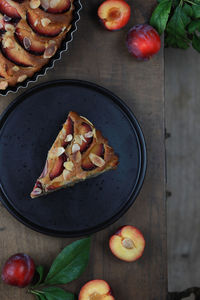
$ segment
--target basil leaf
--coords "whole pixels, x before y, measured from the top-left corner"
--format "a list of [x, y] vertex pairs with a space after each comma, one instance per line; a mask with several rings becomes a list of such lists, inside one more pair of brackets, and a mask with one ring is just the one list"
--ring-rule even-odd
[[61, 253], [57, 256], [53, 263], [45, 280], [45, 284], [52, 284], [50, 285], [59, 284], [65, 284], [74, 280], [78, 278], [87, 266], [89, 258], [90, 247], [90, 243], [91, 239], [90, 238], [86, 238], [74, 242], [63, 249]]
[[199, 31], [200, 31], [200, 20], [195, 20], [191, 22], [188, 26], [188, 31], [190, 34], [196, 31], [196, 30]]
[[39, 279], [37, 283], [38, 286], [42, 281], [44, 273], [44, 267], [42, 266], [37, 266], [36, 269], [36, 271], [39, 275]]
[[200, 37], [198, 37], [195, 33], [193, 37], [192, 44], [193, 48], [199, 52], [200, 52]]
[[65, 291], [66, 290], [60, 289], [62, 288], [52, 287], [47, 287], [49, 288], [44, 288], [42, 291], [44, 294], [47, 300], [75, 300], [75, 298], [73, 294]]
[[157, 6], [154, 11], [151, 17], [150, 21], [150, 25], [154, 27], [158, 32], [160, 35], [164, 32], [168, 20], [172, 5], [172, 0], [162, 0]]
[[167, 45], [169, 46], [182, 48], [183, 49], [187, 49], [189, 46], [190, 41], [187, 36], [186, 26], [189, 24], [191, 19], [187, 15], [184, 11], [182, 7], [177, 7], [173, 15], [169, 21], [166, 30], [167, 35], [165, 40]]

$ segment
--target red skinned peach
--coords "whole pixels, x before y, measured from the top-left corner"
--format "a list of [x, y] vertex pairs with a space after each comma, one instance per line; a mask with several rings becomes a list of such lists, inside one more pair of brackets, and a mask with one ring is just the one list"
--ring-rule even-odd
[[110, 287], [106, 281], [97, 279], [98, 280], [94, 280], [90, 281], [83, 286], [80, 291], [78, 300], [115, 300], [115, 299], [112, 294]]

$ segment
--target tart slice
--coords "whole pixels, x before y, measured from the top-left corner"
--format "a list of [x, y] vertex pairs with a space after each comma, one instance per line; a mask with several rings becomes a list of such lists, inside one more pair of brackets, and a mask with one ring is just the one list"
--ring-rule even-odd
[[100, 175], [102, 173], [111, 169], [116, 169], [118, 162], [118, 158], [115, 154], [112, 148], [108, 145], [108, 141], [102, 135], [100, 131], [96, 130], [93, 124], [87, 119], [74, 112], [70, 112], [67, 119], [48, 153], [46, 163], [43, 171], [39, 178], [38, 178], [31, 194], [32, 198], [38, 197], [53, 191], [73, 185], [88, 178]]

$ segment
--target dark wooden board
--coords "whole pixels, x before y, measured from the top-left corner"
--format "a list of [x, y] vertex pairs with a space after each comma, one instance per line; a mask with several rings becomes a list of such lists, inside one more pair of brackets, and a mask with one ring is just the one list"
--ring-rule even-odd
[[[145, 0], [129, 1], [133, 11], [131, 21], [123, 30], [111, 33], [104, 30], [97, 21], [96, 10], [101, 1], [83, 1], [83, 8], [78, 30], [68, 52], [63, 55], [62, 61], [56, 63], [55, 69], [48, 72], [46, 77], [40, 78], [39, 82], [62, 78], [74, 78], [92, 81], [109, 89], [123, 99], [132, 109], [139, 121], [143, 129], [147, 144], [148, 158], [148, 168], [143, 188], [135, 203], [127, 213], [117, 222], [108, 228], [98, 233], [93, 236], [90, 263], [82, 278], [65, 287], [72, 291], [78, 292], [81, 286], [88, 280], [99, 278], [107, 280], [112, 287], [118, 300], [166, 300], [167, 286], [166, 228], [165, 191], [164, 114], [164, 78], [163, 49], [158, 55], [148, 62], [136, 62], [128, 53], [125, 46], [126, 31], [134, 24], [147, 22], [156, 0]], [[8, 213], [1, 204], [0, 209], [0, 246], [1, 252], [0, 267], [10, 254], [18, 252], [26, 252], [34, 258], [37, 264], [43, 264], [48, 267], [52, 260], [64, 246], [68, 244], [73, 239], [64, 239], [45, 236], [30, 230], [18, 222]], [[144, 234], [146, 241], [146, 248], [143, 256], [137, 263], [127, 263], [120, 261], [113, 257], [108, 248], [108, 237], [122, 224], [131, 224], [139, 228]], [[25, 291], [0, 284], [0, 295], [3, 300], [33, 299], [32, 295], [27, 295]], [[11, 95], [0, 98], [0, 108], [1, 112], [16, 96]]]

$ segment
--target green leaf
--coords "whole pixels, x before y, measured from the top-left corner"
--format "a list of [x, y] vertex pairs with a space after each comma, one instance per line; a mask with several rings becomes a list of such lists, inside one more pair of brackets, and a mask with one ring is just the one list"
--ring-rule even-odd
[[192, 17], [193, 15], [193, 10], [191, 6], [186, 3], [185, 3], [183, 7], [183, 10], [187, 16]]
[[195, 20], [191, 22], [188, 26], [188, 31], [190, 34], [195, 32], [196, 30], [199, 31], [200, 31], [200, 20]]
[[36, 271], [39, 275], [39, 281], [38, 279], [37, 285], [38, 285], [42, 282], [44, 273], [44, 267], [42, 266], [37, 266], [36, 269]]
[[90, 246], [91, 239], [90, 238], [86, 238], [74, 242], [63, 249], [61, 253], [57, 256], [53, 263], [45, 280], [45, 284], [52, 284], [50, 285], [59, 284], [65, 284], [72, 281], [77, 278], [82, 274], [86, 267], [88, 263], [89, 258]]
[[175, 10], [173, 15], [169, 21], [166, 29], [166, 33], [167, 33], [165, 41], [168, 46], [177, 47], [184, 49], [188, 49], [190, 41], [187, 36], [186, 26], [189, 24], [191, 19], [187, 15], [183, 9], [183, 8], [179, 6]]
[[39, 296], [39, 300], [47, 300], [47, 299], [44, 295], [40, 294]]
[[193, 48], [199, 52], [200, 52], [200, 37], [198, 37], [195, 33], [193, 37], [192, 44]]
[[66, 290], [60, 289], [62, 288], [52, 287], [47, 287], [49, 288], [44, 288], [42, 291], [44, 294], [47, 300], [75, 300], [75, 298], [73, 294], [65, 291]]
[[158, 32], [160, 35], [164, 32], [168, 20], [172, 5], [172, 0], [162, 0], [157, 6], [154, 11], [151, 17], [150, 21], [150, 25], [154, 27]]
[[196, 5], [192, 5], [193, 14], [194, 18], [200, 18], [200, 3]]

